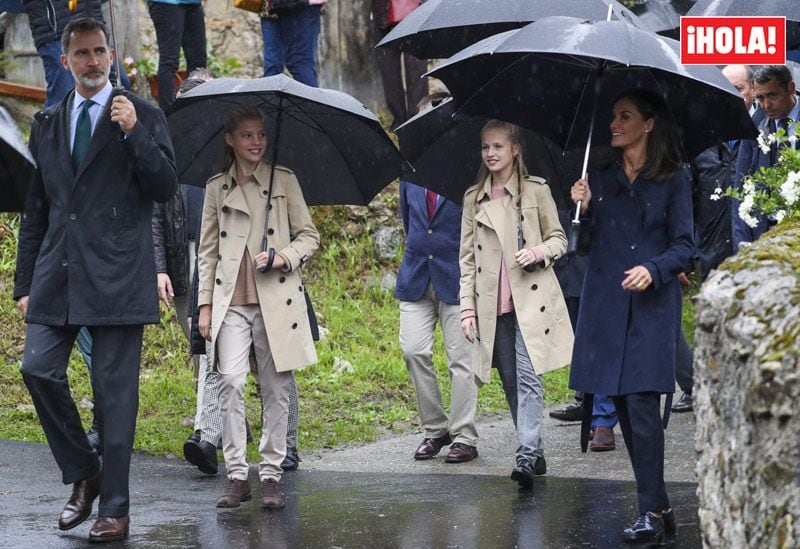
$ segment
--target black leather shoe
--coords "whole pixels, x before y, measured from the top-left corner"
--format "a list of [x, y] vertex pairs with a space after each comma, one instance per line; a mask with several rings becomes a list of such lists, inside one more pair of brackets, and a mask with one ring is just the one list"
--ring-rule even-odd
[[575, 402], [553, 411], [549, 413], [550, 417], [563, 421], [568, 421], [572, 422], [581, 421], [583, 416], [583, 404], [579, 402]]
[[547, 465], [544, 456], [537, 456], [536, 461], [533, 467], [533, 474], [537, 476], [541, 476], [546, 474], [547, 470]]
[[623, 538], [625, 542], [654, 542], [659, 543], [663, 541], [665, 533], [664, 521], [660, 518], [648, 512], [640, 514], [636, 521], [630, 526], [623, 531]]
[[452, 439], [449, 433], [437, 438], [425, 438], [415, 452], [414, 459], [419, 460], [431, 459], [437, 455], [443, 447], [452, 443]]
[[297, 447], [287, 447], [287, 452], [285, 458], [281, 464], [281, 468], [285, 471], [292, 471], [297, 469], [301, 460], [297, 451]]
[[478, 457], [478, 452], [475, 446], [470, 445], [458, 442], [452, 444], [450, 450], [445, 459], [446, 463], [461, 463], [470, 461]]
[[533, 484], [534, 470], [532, 466], [526, 462], [516, 466], [513, 470], [510, 476], [511, 480], [517, 482], [520, 488], [526, 489], [531, 488]]
[[677, 413], [693, 412], [693, 401], [691, 393], [683, 393], [680, 399], [671, 407], [671, 411]]
[[93, 543], [119, 541], [127, 537], [129, 530], [129, 515], [121, 517], [98, 517], [91, 529], [89, 533], [89, 542]]
[[205, 441], [196, 442], [190, 438], [185, 443], [183, 449], [185, 459], [191, 464], [195, 466], [202, 472], [206, 474], [217, 474], [218, 468], [217, 450], [213, 445]]
[[69, 530], [77, 526], [86, 520], [91, 514], [94, 500], [99, 496], [101, 484], [101, 473], [99, 472], [95, 475], [87, 479], [74, 483], [71, 496], [60, 514], [58, 521], [58, 526], [60, 530]]
[[663, 512], [661, 517], [664, 524], [664, 528], [665, 532], [669, 535], [675, 534], [676, 530], [676, 522], [674, 510], [671, 508], [668, 510]]

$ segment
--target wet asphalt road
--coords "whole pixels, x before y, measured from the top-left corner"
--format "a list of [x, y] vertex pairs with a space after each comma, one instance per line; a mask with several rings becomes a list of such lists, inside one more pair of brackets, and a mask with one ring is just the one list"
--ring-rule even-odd
[[[533, 491], [519, 491], [507, 477], [513, 458], [513, 431], [508, 419], [496, 418], [481, 423], [481, 457], [470, 464], [445, 465], [442, 458], [419, 464], [409, 458], [419, 434], [384, 440], [371, 445], [304, 456], [300, 470], [285, 475], [282, 484], [288, 507], [277, 512], [260, 509], [255, 471], [250, 470], [255, 499], [236, 510], [217, 510], [213, 505], [224, 488], [224, 475], [206, 477], [181, 460], [135, 455], [132, 467], [132, 510], [130, 539], [107, 547], [377, 548], [599, 548], [620, 546], [620, 532], [636, 515], [635, 487], [632, 477], [620, 436], [616, 452], [581, 455], [576, 448], [577, 427], [547, 420], [549, 476], [536, 479]], [[93, 518], [68, 533], [57, 530], [55, 521], [70, 491], [60, 483], [57, 469], [46, 445], [0, 441], [0, 548], [63, 548], [84, 547]], [[701, 548], [692, 462], [687, 464], [683, 455], [693, 453], [691, 418], [677, 416], [668, 432], [667, 465], [668, 490], [679, 522], [675, 548]]]

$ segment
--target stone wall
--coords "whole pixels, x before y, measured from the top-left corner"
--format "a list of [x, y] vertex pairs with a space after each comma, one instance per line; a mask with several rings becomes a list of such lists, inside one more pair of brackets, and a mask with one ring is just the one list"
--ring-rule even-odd
[[800, 546], [800, 223], [776, 229], [727, 262], [705, 282], [696, 302], [697, 316], [695, 359], [695, 408], [697, 416], [696, 448], [699, 454], [697, 473], [699, 481], [700, 518], [706, 547], [733, 549], [757, 547], [792, 548]]

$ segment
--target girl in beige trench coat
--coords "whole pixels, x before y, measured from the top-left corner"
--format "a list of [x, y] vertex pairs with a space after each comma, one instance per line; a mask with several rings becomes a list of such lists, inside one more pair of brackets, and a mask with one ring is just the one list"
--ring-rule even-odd
[[[533, 475], [544, 475], [546, 470], [541, 432], [543, 409], [543, 385], [541, 374], [567, 365], [571, 359], [573, 334], [563, 296], [552, 268], [553, 261], [566, 252], [567, 243], [549, 188], [542, 178], [528, 176], [522, 156], [519, 129], [514, 125], [492, 120], [481, 131], [483, 162], [475, 185], [466, 191], [463, 202], [460, 257], [460, 299], [464, 336], [473, 343], [473, 362], [477, 384], [489, 382], [492, 365], [497, 368], [517, 431], [516, 465], [510, 477], [524, 487], [532, 487]], [[519, 226], [522, 230], [522, 244], [517, 236]]]
[[[228, 478], [225, 494], [217, 501], [217, 507], [237, 507], [251, 498], [246, 451], [244, 392], [251, 345], [255, 350], [263, 404], [263, 431], [261, 436], [259, 473], [263, 508], [284, 507], [284, 498], [280, 491], [281, 463], [285, 457], [289, 390], [293, 370], [316, 362], [317, 358], [309, 325], [300, 268], [319, 246], [319, 235], [313, 224], [295, 175], [285, 167], [275, 166], [271, 197], [269, 192], [271, 166], [262, 159], [267, 146], [264, 115], [254, 107], [237, 107], [229, 114], [225, 127], [225, 172], [210, 179], [206, 187], [198, 261], [199, 277], [198, 303], [200, 307], [198, 324], [201, 334], [212, 343], [220, 378], [220, 407], [223, 423], [222, 440]], [[269, 247], [275, 250], [273, 261], [262, 249], [267, 208], [271, 209], [266, 233]]]

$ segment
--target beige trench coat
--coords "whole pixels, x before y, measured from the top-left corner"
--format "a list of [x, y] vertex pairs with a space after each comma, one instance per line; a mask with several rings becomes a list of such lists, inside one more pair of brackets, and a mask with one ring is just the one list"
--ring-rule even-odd
[[539, 374], [565, 366], [571, 361], [573, 333], [563, 295], [552, 267], [552, 262], [566, 252], [567, 240], [559, 221], [555, 204], [544, 179], [527, 175], [521, 184], [524, 246], [540, 246], [544, 253], [545, 267], [529, 273], [516, 264], [518, 215], [518, 179], [515, 174], [505, 186], [507, 195], [491, 201], [491, 178], [465, 192], [462, 219], [460, 257], [460, 306], [462, 311], [473, 309], [477, 315], [478, 339], [473, 348], [473, 367], [478, 385], [490, 382], [496, 324], [501, 260], [506, 262], [517, 320], [535, 371]]
[[[309, 325], [300, 267], [319, 247], [319, 235], [312, 221], [294, 172], [281, 166], [276, 166], [268, 231], [269, 245], [288, 260], [288, 273], [276, 268], [265, 273], [255, 272], [257, 292], [271, 350], [277, 371], [294, 370], [318, 361]], [[234, 181], [235, 165], [227, 172], [211, 178], [206, 187], [198, 261], [199, 276], [198, 305], [212, 305], [211, 335], [215, 346], [220, 327], [229, 307], [246, 246], [252, 259], [260, 252], [264, 229], [269, 183], [270, 165], [262, 161], [254, 174], [262, 204], [250, 212], [242, 189]]]

